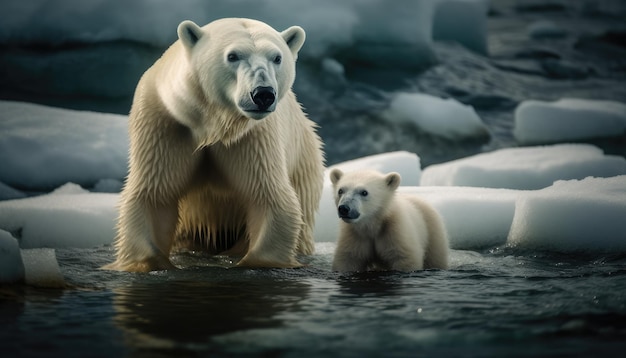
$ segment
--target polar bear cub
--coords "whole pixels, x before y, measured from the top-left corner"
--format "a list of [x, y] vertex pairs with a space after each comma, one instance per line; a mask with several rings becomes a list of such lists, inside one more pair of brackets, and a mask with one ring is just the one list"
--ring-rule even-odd
[[396, 192], [401, 180], [400, 174], [394, 172], [385, 175], [376, 171], [361, 171], [345, 173], [338, 169], [333, 169], [330, 174], [338, 214], [342, 221], [340, 225], [340, 234], [332, 266], [332, 270], [344, 272], [374, 270], [386, 270], [409, 271], [433, 268], [444, 269], [448, 268], [448, 238], [441, 218], [431, 206], [416, 196], [401, 194]]

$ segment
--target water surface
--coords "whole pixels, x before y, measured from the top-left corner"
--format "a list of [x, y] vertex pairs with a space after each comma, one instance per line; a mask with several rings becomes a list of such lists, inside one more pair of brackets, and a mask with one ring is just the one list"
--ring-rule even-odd
[[175, 260], [183, 270], [137, 274], [102, 271], [97, 268], [113, 258], [112, 248], [84, 249], [57, 249], [57, 256], [64, 278], [71, 287], [66, 289], [48, 289], [29, 287], [4, 287], [0, 289], [2, 330], [0, 338], [6, 356], [93, 356], [172, 357], [195, 356], [277, 356], [292, 357], [315, 356], [435, 356], [492, 357], [537, 355], [586, 356], [623, 352], [626, 347], [626, 256], [557, 255], [523, 252], [510, 248], [498, 248], [479, 252], [451, 251], [452, 266], [450, 270], [432, 270], [407, 273], [389, 272], [338, 274], [330, 270], [334, 243], [317, 243], [317, 254], [303, 259], [308, 265], [300, 269], [246, 269], [234, 267], [226, 258], [190, 253], [178, 255]]

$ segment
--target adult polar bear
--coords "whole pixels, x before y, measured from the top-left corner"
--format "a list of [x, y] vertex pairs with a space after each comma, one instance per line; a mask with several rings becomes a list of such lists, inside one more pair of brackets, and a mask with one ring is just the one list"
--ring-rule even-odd
[[291, 89], [295, 76], [295, 60], [305, 38], [304, 30], [296, 25], [280, 33], [264, 23], [248, 19], [231, 18], [217, 20], [201, 28], [191, 21], [182, 21], [177, 30], [179, 38], [143, 76], [138, 84], [129, 118], [130, 146], [130, 171], [122, 194], [116, 242], [117, 260], [104, 268], [128, 271], [148, 271], [175, 268], [169, 259], [171, 250], [177, 247], [203, 247], [215, 252], [226, 250], [230, 254], [243, 256], [238, 265], [252, 267], [296, 267], [296, 254], [311, 254], [314, 249], [312, 231], [323, 184], [323, 157], [321, 141], [315, 131], [316, 125], [305, 116]]

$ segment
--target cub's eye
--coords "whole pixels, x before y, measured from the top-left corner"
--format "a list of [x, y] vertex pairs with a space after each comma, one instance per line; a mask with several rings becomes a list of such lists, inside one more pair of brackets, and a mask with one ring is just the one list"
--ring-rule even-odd
[[367, 192], [369, 191], [363, 190], [360, 192], [360, 195], [364, 197], [367, 196], [368, 196], [369, 193]]
[[239, 60], [239, 56], [235, 53], [229, 53], [227, 56], [227, 60], [230, 62], [235, 62]]
[[344, 192], [344, 190], [343, 189], [339, 189], [338, 191], [338, 195], [342, 195]]
[[282, 57], [279, 55], [278, 55], [274, 58], [273, 62], [276, 64], [280, 64], [282, 61]]

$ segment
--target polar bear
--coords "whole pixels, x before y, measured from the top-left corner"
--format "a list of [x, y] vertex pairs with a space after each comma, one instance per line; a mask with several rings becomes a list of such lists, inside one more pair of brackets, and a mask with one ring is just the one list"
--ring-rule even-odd
[[262, 22], [249, 19], [229, 18], [217, 20], [202, 27], [184, 20], [177, 29], [179, 39], [147, 70], [138, 83], [129, 117], [130, 150], [129, 173], [122, 193], [115, 245], [117, 258], [107, 269], [142, 272], [175, 268], [169, 258], [172, 250], [182, 248], [200, 249], [242, 257], [237, 265], [249, 267], [297, 267], [297, 254], [311, 254], [314, 249], [312, 231], [323, 184], [324, 163], [321, 140], [316, 133], [316, 125], [305, 116], [291, 89], [294, 80], [297, 55], [305, 40], [305, 31], [297, 25], [279, 32]]
[[396, 193], [401, 180], [400, 174], [394, 172], [384, 175], [376, 171], [367, 170], [345, 173], [338, 169], [333, 169], [330, 173], [338, 215], [342, 220], [340, 233], [332, 266], [333, 271], [347, 272], [371, 270], [386, 270], [409, 271], [433, 268], [448, 269], [448, 239], [441, 217], [430, 205], [415, 196]]

